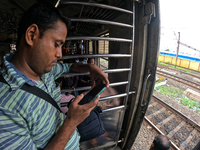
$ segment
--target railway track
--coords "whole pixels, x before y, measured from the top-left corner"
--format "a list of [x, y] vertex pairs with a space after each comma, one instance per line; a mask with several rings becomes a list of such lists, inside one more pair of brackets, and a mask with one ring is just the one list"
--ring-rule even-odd
[[178, 72], [182, 74], [184, 74], [189, 75], [198, 79], [200, 79], [200, 72], [192, 70], [191, 71], [195, 73], [197, 74], [195, 74], [189, 73], [185, 71], [184, 71], [174, 68], [162, 65], [157, 64], [159, 65], [156, 67], [159, 67], [156, 69], [160, 69], [159, 68], [162, 69], [166, 69]]
[[167, 135], [170, 140], [171, 140], [173, 144], [172, 145], [173, 149], [188, 150], [192, 150], [200, 140], [200, 125], [189, 118], [180, 112], [157, 97], [153, 95], [147, 111], [146, 114], [145, 119], [159, 134], [163, 134]]
[[169, 73], [163, 71], [157, 70], [156, 74], [157, 74], [161, 76], [165, 76], [164, 77], [172, 79], [178, 82], [182, 83], [191, 87], [199, 91], [200, 91], [200, 83], [195, 82], [185, 79]]

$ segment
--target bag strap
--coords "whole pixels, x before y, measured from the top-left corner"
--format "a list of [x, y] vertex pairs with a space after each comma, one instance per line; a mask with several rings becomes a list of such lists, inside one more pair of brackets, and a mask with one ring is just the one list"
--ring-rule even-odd
[[[57, 109], [61, 112], [62, 112], [57, 104], [51, 96], [47, 93], [41, 89], [35, 86], [31, 86], [26, 83], [21, 87], [21, 89], [37, 96], [38, 97], [39, 97], [45, 100], [51, 104]], [[0, 82], [7, 84], [8, 84], [3, 77], [1, 73], [0, 78]]]

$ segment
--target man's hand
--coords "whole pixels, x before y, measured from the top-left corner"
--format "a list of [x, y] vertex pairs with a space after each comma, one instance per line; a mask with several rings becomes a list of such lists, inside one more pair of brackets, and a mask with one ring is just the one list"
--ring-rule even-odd
[[93, 64], [82, 64], [74, 63], [71, 67], [70, 71], [72, 72], [76, 72], [83, 73], [90, 72], [91, 80], [92, 87], [95, 86], [97, 81], [98, 81], [102, 82], [106, 84], [106, 87], [109, 87], [109, 81], [105, 74], [97, 65]]
[[94, 108], [97, 104], [99, 100], [100, 96], [99, 96], [93, 101], [83, 105], [80, 105], [78, 104], [83, 97], [84, 95], [82, 94], [78, 96], [77, 96], [73, 102], [71, 103], [67, 114], [66, 121], [67, 122], [71, 124], [75, 127], [79, 125], [82, 121], [90, 115], [90, 113]]
[[44, 149], [45, 150], [59, 150], [64, 149], [64, 148], [69, 140], [70, 138], [70, 137], [78, 125], [87, 117], [88, 117], [93, 108], [96, 106], [99, 100], [100, 96], [99, 96], [93, 101], [83, 105], [78, 105], [78, 104], [83, 97], [83, 94], [82, 94], [78, 96], [77, 96], [73, 102], [71, 103], [68, 111], [67, 116], [63, 124], [53, 138], [47, 145]]
[[93, 88], [97, 83], [98, 81], [102, 82], [106, 84], [106, 87], [109, 87], [109, 81], [105, 74], [99, 67], [94, 64], [91, 64], [90, 66], [90, 70], [91, 84]]

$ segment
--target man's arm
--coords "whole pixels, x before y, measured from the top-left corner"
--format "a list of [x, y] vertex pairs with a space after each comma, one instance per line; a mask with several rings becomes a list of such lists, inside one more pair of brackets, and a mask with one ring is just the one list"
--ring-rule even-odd
[[78, 125], [87, 117], [88, 117], [93, 108], [97, 105], [98, 102], [100, 97], [99, 96], [93, 101], [84, 105], [78, 105], [78, 104], [83, 97], [83, 94], [82, 94], [78, 96], [77, 96], [73, 102], [71, 103], [68, 111], [67, 116], [63, 124], [55, 135], [54, 137], [47, 145], [44, 149], [45, 150], [60, 150], [64, 149], [72, 134]]
[[97, 85], [96, 84], [97, 79], [98, 80], [102, 81], [107, 85], [105, 86], [109, 87], [109, 81], [105, 74], [97, 65], [93, 64], [81, 64], [75, 63], [71, 66], [70, 71], [71, 72], [76, 72], [83, 73], [90, 72], [91, 79], [92, 85], [93, 86]]
[[[28, 149], [35, 150], [37, 149], [29, 133], [30, 133], [27, 127], [28, 127], [25, 121], [19, 115], [12, 112], [5, 108], [0, 106], [0, 148], [1, 150], [8, 149]], [[22, 143], [24, 144], [21, 144]]]

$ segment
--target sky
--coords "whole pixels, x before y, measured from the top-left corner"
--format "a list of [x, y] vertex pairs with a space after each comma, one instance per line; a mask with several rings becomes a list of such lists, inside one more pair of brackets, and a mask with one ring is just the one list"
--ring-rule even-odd
[[[160, 50], [164, 50], [168, 49], [172, 51], [176, 52], [177, 48], [178, 31], [179, 33], [180, 31], [180, 42], [184, 43], [197, 49], [200, 51], [200, 29], [199, 31], [200, 24], [200, 20], [198, 16], [199, 13], [200, 15], [200, 9], [199, 7], [200, 1], [196, 0], [189, 0], [191, 1], [185, 0], [160, 0], [160, 9], [161, 29]], [[197, 52], [184, 46], [180, 46], [179, 50], [181, 54], [183, 51], [186, 55], [186, 53], [193, 55], [196, 53], [196, 57], [198, 54], [200, 57], [200, 53], [197, 54]]]

